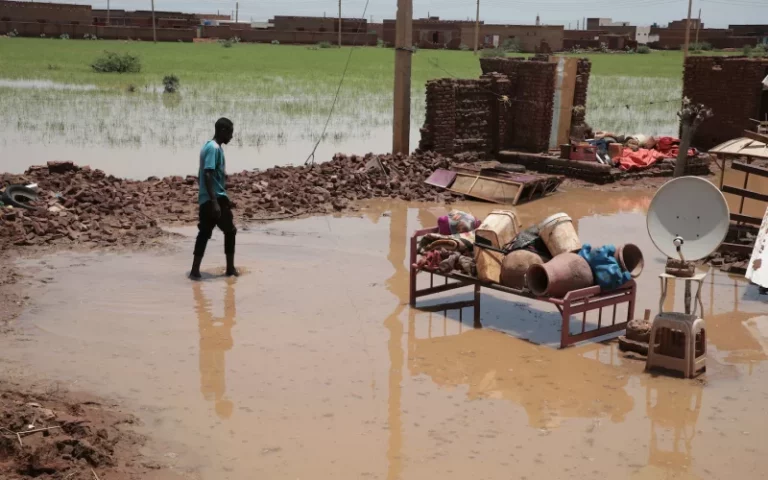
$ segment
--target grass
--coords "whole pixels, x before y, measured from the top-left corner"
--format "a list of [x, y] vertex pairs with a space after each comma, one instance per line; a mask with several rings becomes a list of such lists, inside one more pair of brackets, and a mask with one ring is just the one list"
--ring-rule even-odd
[[[327, 116], [335, 89], [349, 54], [349, 49], [242, 43], [226, 49], [217, 43], [167, 43], [8, 38], [0, 40], [0, 79], [30, 79], [99, 87], [93, 90], [0, 88], [0, 133], [0, 143], [17, 140], [33, 132], [47, 142], [81, 142], [120, 147], [155, 145], [173, 147], [199, 143], [199, 139], [208, 136], [211, 119], [223, 115], [230, 116], [239, 127], [236, 144], [255, 147], [316, 139]], [[679, 52], [654, 52], [647, 55], [607, 54], [587, 54], [593, 63], [588, 105], [588, 120], [595, 128], [629, 133], [672, 134], [676, 131], [675, 102], [648, 105], [648, 101], [680, 98], [683, 55]], [[343, 147], [345, 139], [364, 139], [391, 126], [394, 50], [368, 47], [355, 49], [326, 139]], [[412, 79], [412, 128], [420, 128], [424, 117], [424, 85], [428, 79], [447, 77], [476, 78], [480, 73], [479, 60], [469, 51], [420, 50], [413, 56]], [[142, 67], [141, 73], [106, 74], [92, 72], [91, 64], [104, 50], [140, 56]], [[171, 71], [184, 83], [184, 91], [171, 98], [162, 95], [162, 78]]]

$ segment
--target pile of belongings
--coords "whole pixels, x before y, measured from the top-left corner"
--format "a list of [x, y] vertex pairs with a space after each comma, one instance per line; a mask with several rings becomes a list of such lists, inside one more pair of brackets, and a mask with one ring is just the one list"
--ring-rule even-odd
[[628, 244], [617, 247], [609, 245], [594, 249], [588, 244], [582, 245], [569, 216], [563, 212], [552, 215], [540, 223], [522, 231], [515, 212], [508, 210], [495, 210], [481, 223], [468, 213], [455, 210], [438, 220], [438, 233], [431, 233], [421, 238], [418, 247], [419, 258], [414, 268], [446, 274], [455, 272], [474, 277], [484, 282], [501, 285], [512, 289], [514, 293], [530, 293], [542, 297], [562, 297], [569, 292], [598, 285], [604, 291], [612, 290], [620, 287], [639, 275], [643, 268], [642, 252], [634, 245]]
[[[612, 164], [625, 171], [648, 168], [664, 158], [677, 158], [679, 151], [680, 140], [673, 137], [654, 137], [641, 134], [631, 135], [619, 135], [608, 132], [596, 132], [594, 138], [586, 141], [597, 148], [597, 154], [599, 158], [608, 159]], [[699, 152], [691, 147], [688, 152], [688, 158], [696, 157]]]

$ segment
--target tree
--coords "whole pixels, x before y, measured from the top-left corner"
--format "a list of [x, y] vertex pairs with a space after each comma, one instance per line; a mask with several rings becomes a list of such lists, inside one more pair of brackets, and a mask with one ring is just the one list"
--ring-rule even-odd
[[700, 124], [705, 120], [713, 116], [712, 110], [701, 104], [694, 104], [686, 97], [684, 97], [682, 107], [677, 114], [680, 119], [681, 133], [681, 142], [679, 152], [674, 171], [674, 177], [684, 176], [687, 165], [688, 151], [691, 145], [693, 135]]

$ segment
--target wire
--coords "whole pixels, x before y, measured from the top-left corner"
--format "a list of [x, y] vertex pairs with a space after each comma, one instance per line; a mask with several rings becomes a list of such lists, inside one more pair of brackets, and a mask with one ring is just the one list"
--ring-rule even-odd
[[359, 17], [361, 20], [358, 24], [349, 53], [348, 57], [333, 99], [329, 113], [322, 131], [312, 151], [308, 156], [304, 163], [306, 165], [309, 163], [314, 163], [314, 156], [318, 147], [324, 138], [338, 100], [340, 91], [344, 81], [354, 50], [355, 50], [357, 37], [360, 32], [360, 27], [364, 21], [370, 0], [366, 0], [365, 6], [361, 16]]

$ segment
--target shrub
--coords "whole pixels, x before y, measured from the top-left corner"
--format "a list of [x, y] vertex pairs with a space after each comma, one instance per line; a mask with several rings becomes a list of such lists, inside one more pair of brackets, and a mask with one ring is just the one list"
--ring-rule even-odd
[[752, 50], [752, 54], [757, 57], [765, 57], [768, 52], [765, 45], [763, 44], [759, 44]]
[[10, 37], [17, 37], [18, 35], [18, 31], [15, 29], [14, 29], [9, 32], [8, 32], [7, 36]]
[[637, 53], [640, 54], [650, 54], [651, 52], [651, 48], [646, 45], [639, 45], [636, 50]]
[[49, 69], [47, 70], [60, 70], [60, 66], [53, 64], [48, 64], [47, 68]]
[[751, 56], [751, 55], [753, 51], [753, 47], [750, 45], [744, 45], [742, 49], [742, 53], [746, 56]]
[[709, 51], [713, 50], [713, 47], [711, 43], [707, 42], [701, 42], [696, 45], [698, 48], [699, 49], [705, 51]]
[[133, 84], [129, 84], [127, 88], [127, 91], [130, 93], [134, 93], [137, 91], [137, 87]]
[[610, 53], [610, 50], [605, 42], [601, 42], [600, 45], [599, 49], [601, 53]]
[[385, 43], [381, 38], [377, 39], [377, 47], [379, 48], [383, 48], [385, 47]]
[[507, 53], [501, 48], [490, 48], [484, 49], [480, 51], [480, 55], [482, 58], [505, 57]]
[[516, 38], [507, 38], [503, 43], [501, 47], [505, 52], [517, 53], [521, 52], [522, 48], [521, 41]]
[[272, 40], [271, 43], [273, 45], [280, 45], [280, 42], [277, 40]]
[[68, 34], [64, 33], [65, 34], [61, 34], [59, 38], [63, 40], [67, 40], [71, 38], [70, 37]]
[[121, 54], [113, 52], [106, 51], [91, 64], [93, 71], [100, 73], [109, 73], [113, 72], [120, 73], [139, 73], [141, 69], [140, 57], [126, 53]]
[[459, 49], [462, 51], [469, 51], [470, 49], [471, 48], [467, 45], [463, 43], [461, 45], [460, 43]]
[[165, 93], [173, 93], [177, 92], [180, 86], [180, 82], [178, 77], [174, 74], [170, 74], [165, 76], [162, 81], [164, 88]]
[[220, 40], [219, 43], [225, 48], [229, 48], [233, 47], [234, 43], [231, 39], [227, 39], [223, 40]]
[[332, 48], [332, 46], [330, 42], [326, 41], [322, 41], [317, 44], [318, 48], [324, 49], [331, 48]]

